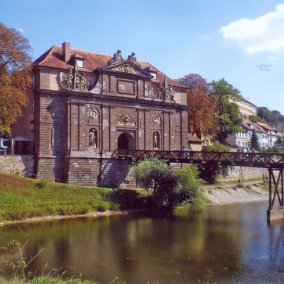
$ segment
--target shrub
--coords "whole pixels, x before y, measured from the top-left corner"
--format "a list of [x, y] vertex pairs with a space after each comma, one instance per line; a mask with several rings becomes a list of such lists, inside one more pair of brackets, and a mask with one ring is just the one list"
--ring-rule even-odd
[[42, 179], [38, 180], [35, 184], [35, 185], [38, 189], [42, 189], [46, 188], [47, 182], [46, 180]]
[[178, 182], [178, 191], [180, 195], [184, 201], [182, 202], [189, 202], [198, 207], [202, 205], [204, 200], [202, 194], [200, 190], [201, 180], [199, 179], [199, 175], [198, 168], [194, 165], [187, 165], [180, 169], [175, 172]]
[[151, 209], [156, 209], [160, 211], [169, 210], [173, 208], [190, 202], [193, 203], [199, 198], [198, 187], [200, 182], [198, 178], [198, 172], [196, 166], [187, 166], [174, 173], [166, 163], [156, 158], [152, 158], [139, 162], [134, 168], [134, 174], [139, 184], [147, 190], [150, 195], [149, 201]]

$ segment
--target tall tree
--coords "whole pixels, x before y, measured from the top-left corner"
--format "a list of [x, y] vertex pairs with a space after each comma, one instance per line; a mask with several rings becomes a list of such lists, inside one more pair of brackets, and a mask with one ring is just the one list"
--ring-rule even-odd
[[0, 23], [0, 135], [6, 134], [10, 133], [11, 126], [16, 120], [21, 113], [21, 109], [27, 102], [27, 95], [31, 90], [31, 85], [32, 81], [31, 76], [31, 55], [30, 57], [31, 48], [27, 39], [23, 37], [21, 33], [14, 29], [6, 27], [5, 25]]
[[227, 80], [222, 79], [218, 81], [214, 81], [210, 83], [210, 90], [211, 94], [215, 96], [218, 101], [218, 116], [220, 128], [219, 139], [221, 143], [225, 143], [228, 135], [235, 132], [240, 132], [242, 129], [241, 125], [242, 119], [239, 109], [238, 105], [228, 100], [233, 97], [238, 99], [242, 98], [239, 91], [226, 81]]
[[188, 129], [189, 133], [195, 133], [199, 137], [201, 137], [201, 134], [205, 134], [215, 136], [219, 128], [218, 123], [217, 115], [218, 111], [217, 102], [215, 98], [209, 95], [208, 84], [204, 78], [197, 74], [189, 74], [178, 80], [181, 83], [188, 87], [188, 104], [190, 108], [189, 113]]
[[260, 149], [260, 145], [259, 140], [257, 135], [253, 130], [249, 143], [249, 148], [252, 150], [258, 150]]

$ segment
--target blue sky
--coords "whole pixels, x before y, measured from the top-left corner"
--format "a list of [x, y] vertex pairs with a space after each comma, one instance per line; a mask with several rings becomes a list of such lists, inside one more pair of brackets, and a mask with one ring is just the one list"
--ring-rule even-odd
[[204, 77], [208, 82], [224, 78], [236, 88], [240, 90], [241, 94], [257, 106], [266, 106], [272, 110], [278, 110], [284, 115], [284, 0], [132, 0], [5, 0], [1, 0], [0, 5], [0, 21], [9, 27], [18, 29], [28, 39], [33, 50], [33, 60], [38, 57], [53, 45], [60, 45], [65, 41], [70, 42], [73, 48], [104, 54], [112, 55], [117, 49], [121, 50], [124, 57], [135, 51], [138, 60], [149, 62], [174, 79], [190, 73], [197, 73]]

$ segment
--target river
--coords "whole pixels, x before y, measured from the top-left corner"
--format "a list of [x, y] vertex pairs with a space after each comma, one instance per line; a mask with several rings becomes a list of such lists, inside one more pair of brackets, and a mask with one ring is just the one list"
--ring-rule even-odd
[[[266, 221], [266, 215], [267, 203], [259, 202], [236, 205], [210, 206], [200, 212], [183, 209], [177, 210], [173, 216], [163, 217], [133, 216], [120, 216], [52, 222], [39, 224], [25, 224], [1, 228], [0, 245], [3, 246], [11, 240], [16, 240], [26, 244], [23, 251], [28, 260], [41, 251], [40, 255], [29, 265], [29, 270], [39, 274], [54, 271], [58, 274], [64, 272], [64, 277], [80, 277], [84, 279], [96, 280], [102, 283], [119, 283], [123, 282], [130, 283], [284, 283], [284, 222], [278, 222], [268, 225]], [[18, 251], [11, 255], [1, 249], [1, 259], [12, 261], [19, 257]]]

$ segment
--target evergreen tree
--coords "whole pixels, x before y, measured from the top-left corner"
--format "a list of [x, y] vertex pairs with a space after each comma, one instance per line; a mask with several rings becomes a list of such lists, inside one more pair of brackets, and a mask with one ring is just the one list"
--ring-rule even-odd
[[260, 149], [260, 145], [257, 134], [254, 132], [252, 132], [252, 135], [249, 142], [249, 147], [251, 150], [255, 149], [253, 150], [258, 150]]

